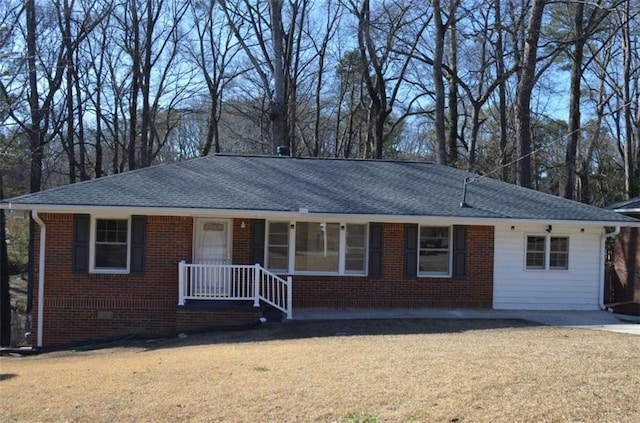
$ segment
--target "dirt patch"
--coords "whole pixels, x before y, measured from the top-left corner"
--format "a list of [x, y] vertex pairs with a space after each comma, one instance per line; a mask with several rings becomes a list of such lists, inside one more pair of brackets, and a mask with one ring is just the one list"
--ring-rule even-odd
[[11, 275], [9, 280], [10, 286], [11, 310], [11, 343], [13, 347], [27, 346], [30, 344], [31, 320], [31, 316], [27, 314], [28, 288], [28, 283], [25, 276], [17, 275]]
[[12, 309], [17, 311], [21, 313], [26, 313], [27, 307], [27, 293], [28, 283], [26, 277], [19, 275], [11, 275], [9, 280], [10, 288], [11, 305]]

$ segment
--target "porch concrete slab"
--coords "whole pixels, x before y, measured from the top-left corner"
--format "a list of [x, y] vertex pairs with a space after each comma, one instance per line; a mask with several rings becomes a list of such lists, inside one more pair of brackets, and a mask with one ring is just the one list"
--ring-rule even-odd
[[640, 323], [632, 321], [621, 320], [618, 315], [605, 311], [546, 311], [467, 309], [360, 309], [356, 308], [334, 309], [324, 309], [302, 308], [293, 310], [293, 320], [331, 320], [354, 319], [405, 319], [409, 318], [432, 319], [518, 319], [551, 326], [592, 329], [631, 334], [640, 335]]

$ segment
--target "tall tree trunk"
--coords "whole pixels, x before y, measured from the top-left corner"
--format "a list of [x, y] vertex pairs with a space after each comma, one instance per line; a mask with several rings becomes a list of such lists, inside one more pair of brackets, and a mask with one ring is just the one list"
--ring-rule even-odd
[[509, 181], [509, 156], [507, 150], [508, 146], [507, 125], [507, 120], [506, 81], [501, 79], [505, 73], [505, 69], [503, 48], [503, 30], [502, 25], [501, 0], [494, 0], [495, 8], [495, 19], [497, 35], [496, 46], [496, 56], [497, 78], [502, 80], [498, 87], [499, 101], [499, 122], [500, 132], [499, 143], [500, 149], [501, 181]]
[[580, 107], [582, 70], [585, 40], [583, 30], [583, 25], [584, 3], [578, 2], [574, 5], [575, 9], [574, 21], [575, 29], [574, 48], [572, 56], [572, 62], [570, 92], [569, 124], [568, 129], [568, 140], [565, 158], [565, 183], [563, 197], [569, 199], [575, 199], [576, 172], [577, 152], [580, 136], [580, 122], [581, 112]]
[[27, 39], [27, 60], [29, 75], [29, 104], [31, 112], [31, 120], [27, 130], [29, 138], [30, 154], [30, 192], [32, 193], [40, 191], [42, 180], [42, 168], [43, 158], [44, 136], [42, 128], [43, 111], [40, 106], [38, 90], [38, 85], [36, 61], [38, 54], [38, 49], [36, 43], [36, 38], [37, 26], [35, 0], [26, 0], [25, 4]]
[[282, 15], [283, 0], [269, 0], [273, 54], [273, 73], [274, 91], [271, 103], [272, 145], [273, 154], [277, 154], [277, 147], [280, 145], [288, 145], [287, 133], [285, 120], [286, 116], [285, 93], [284, 54], [284, 33]]
[[[6, 240], [6, 232], [5, 228], [6, 222], [4, 209], [0, 209], [0, 347], [9, 347], [11, 344], [11, 311], [10, 292], [7, 245]], [[3, 183], [3, 175], [0, 171], [0, 200], [4, 200]]]
[[78, 123], [78, 157], [77, 164], [79, 168], [80, 178], [81, 181], [85, 181], [91, 179], [87, 171], [86, 147], [84, 125], [84, 105], [82, 101], [82, 93], [80, 85], [80, 79], [77, 72], [77, 70], [74, 66], [74, 72], [73, 77], [75, 86]]
[[206, 135], [205, 142], [201, 150], [201, 156], [207, 156], [210, 152], [212, 145], [214, 148], [215, 153], [220, 153], [220, 146], [218, 133], [217, 116], [217, 97], [214, 90], [210, 90], [211, 98], [212, 103], [209, 109], [209, 114], [207, 122], [207, 130]]
[[456, 15], [457, 1], [451, 1], [449, 12], [449, 27], [450, 31], [449, 40], [449, 65], [452, 75], [450, 78], [449, 97], [449, 120], [448, 143], [449, 147], [448, 156], [448, 163], [455, 166], [458, 160], [458, 149], [457, 145], [458, 127], [458, 87], [457, 76], [458, 72], [457, 65], [457, 38]]
[[533, 139], [531, 129], [531, 109], [530, 105], [532, 93], [535, 83], [535, 73], [538, 45], [544, 8], [548, 0], [533, 0], [528, 23], [522, 62], [522, 68], [517, 90], [516, 107], [516, 137], [520, 146], [518, 166], [518, 184], [524, 187], [531, 188], [532, 178], [532, 161], [531, 156]]
[[63, 42], [66, 52], [66, 96], [67, 116], [66, 123], [67, 127], [66, 134], [66, 143], [63, 139], [63, 145], [66, 144], [66, 148], [68, 163], [68, 177], [71, 184], [76, 183], [76, 162], [75, 151], [74, 128], [74, 96], [73, 92], [74, 86], [73, 80], [74, 70], [72, 41], [71, 30], [71, 16], [72, 4], [70, 5], [67, 0], [64, 0], [63, 7], [63, 20], [64, 24], [63, 33]]
[[145, 41], [143, 46], [144, 56], [142, 61], [141, 78], [142, 109], [141, 114], [140, 141], [140, 167], [147, 167], [151, 165], [152, 147], [153, 139], [150, 135], [151, 127], [151, 108], [150, 91], [152, 63], [152, 53], [155, 21], [153, 7], [153, 0], [146, 0], [146, 12]]
[[635, 188], [636, 183], [634, 179], [635, 170], [634, 167], [634, 155], [632, 131], [631, 82], [631, 66], [632, 56], [631, 47], [630, 6], [630, 1], [628, 0], [623, 4], [621, 13], [622, 17], [621, 27], [622, 35], [623, 65], [623, 110], [625, 129], [624, 167], [625, 173], [625, 193], [627, 198], [635, 197]]
[[436, 159], [438, 164], [446, 164], [447, 157], [446, 146], [445, 123], [445, 98], [444, 79], [442, 67], [444, 52], [444, 41], [446, 28], [442, 20], [440, 4], [440, 0], [431, 0], [436, 28], [435, 53], [434, 55], [433, 74], [435, 97], [435, 125], [437, 145], [437, 155]]
[[140, 92], [141, 78], [140, 40], [141, 26], [137, 9], [137, 0], [130, 0], [131, 10], [131, 26], [129, 29], [133, 39], [133, 46], [130, 46], [130, 54], [132, 55], [131, 94], [129, 113], [129, 137], [127, 145], [127, 159], [129, 171], [137, 168], [137, 138], [138, 130], [137, 126], [138, 106], [138, 97]]

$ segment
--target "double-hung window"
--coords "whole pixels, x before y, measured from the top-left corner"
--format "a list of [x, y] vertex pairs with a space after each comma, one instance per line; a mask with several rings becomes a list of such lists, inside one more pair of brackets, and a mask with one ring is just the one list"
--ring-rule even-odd
[[451, 227], [420, 226], [419, 240], [418, 271], [418, 276], [449, 276], [451, 273]]
[[289, 222], [268, 222], [267, 241], [267, 246], [266, 251], [267, 259], [266, 263], [268, 268], [274, 271], [283, 272], [287, 272], [289, 267], [288, 249], [289, 239]]
[[296, 222], [268, 222], [267, 229], [266, 263], [269, 269], [277, 272], [327, 274], [366, 274], [368, 225], [336, 222], [316, 222], [298, 221]]
[[526, 255], [525, 266], [527, 270], [567, 270], [569, 266], [569, 238], [567, 237], [544, 235], [528, 235], [526, 238]]
[[92, 271], [108, 273], [121, 273], [128, 272], [129, 268], [129, 262], [130, 228], [129, 219], [99, 218], [92, 219], [91, 242], [92, 249], [90, 262]]

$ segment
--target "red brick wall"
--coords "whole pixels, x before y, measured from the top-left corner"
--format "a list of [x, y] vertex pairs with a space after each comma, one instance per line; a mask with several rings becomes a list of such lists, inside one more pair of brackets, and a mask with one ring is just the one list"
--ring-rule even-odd
[[244, 309], [237, 310], [233, 309], [218, 309], [184, 309], [178, 309], [176, 328], [178, 332], [219, 327], [224, 326], [243, 325], [257, 321], [262, 315], [262, 310], [258, 308], [250, 310]]
[[614, 263], [615, 275], [613, 283], [613, 293], [611, 301], [616, 303], [625, 302], [640, 302], [640, 228], [622, 228], [620, 234], [615, 238]]
[[473, 308], [491, 308], [493, 300], [493, 270], [494, 228], [487, 226], [468, 226], [468, 276], [461, 278], [438, 278], [410, 277], [404, 275], [404, 224], [385, 224], [383, 231], [383, 276], [372, 278], [351, 276], [347, 277], [331, 277], [293, 276], [293, 291], [294, 313], [296, 307], [315, 307], [338, 308], [351, 307], [374, 308], [462, 307]]
[[[178, 308], [177, 265], [180, 260], [192, 261], [193, 217], [177, 217], [148, 216], [146, 229], [145, 274], [110, 275], [78, 273], [72, 272], [73, 214], [41, 214], [47, 229], [44, 324], [44, 347], [132, 334], [157, 335], [227, 324], [241, 324], [255, 321], [260, 314], [258, 310], [241, 311], [186, 309]], [[461, 278], [428, 278], [408, 277], [404, 275], [404, 226], [400, 224], [384, 224], [383, 275], [375, 278], [357, 277], [331, 277], [293, 276], [294, 309], [298, 307], [487, 307], [492, 307], [493, 255], [494, 229], [487, 226], [468, 226], [468, 276]], [[249, 219], [233, 219], [233, 263], [250, 265], [250, 239], [251, 223]], [[37, 279], [34, 285], [34, 344], [37, 319]], [[34, 262], [37, 270], [38, 240]]]
[[[72, 272], [73, 214], [42, 214], [47, 229], [44, 324], [43, 344], [46, 346], [132, 334], [168, 334], [176, 331], [177, 279], [177, 263], [181, 260], [191, 261], [192, 247], [193, 218], [188, 217], [147, 216], [145, 258], [145, 273], [116, 275], [77, 273]], [[37, 281], [34, 294], [34, 316], [37, 321]], [[36, 246], [36, 264], [38, 250]]]
[[[251, 228], [251, 219], [234, 219], [233, 224], [233, 246], [232, 259], [234, 264], [256, 264], [250, 262], [251, 253], [250, 250]], [[242, 227], [244, 222], [244, 229]]]

